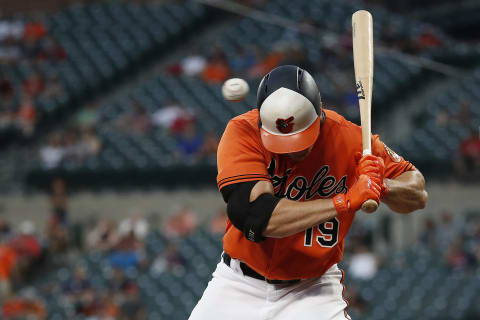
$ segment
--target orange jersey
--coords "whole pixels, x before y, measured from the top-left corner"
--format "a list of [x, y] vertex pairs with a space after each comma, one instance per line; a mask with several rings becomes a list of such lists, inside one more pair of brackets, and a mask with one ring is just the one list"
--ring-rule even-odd
[[[355, 181], [356, 164], [354, 154], [362, 151], [361, 128], [345, 119], [335, 112], [324, 109], [327, 119], [321, 124], [320, 134], [307, 158], [301, 162], [296, 163], [290, 160], [288, 156], [270, 153], [262, 145], [258, 125], [259, 111], [254, 109], [231, 120], [228, 124], [220, 142], [217, 155], [218, 171], [217, 181], [219, 189], [231, 184], [259, 180], [272, 181], [276, 196], [298, 201], [312, 200], [332, 197], [339, 193], [346, 193]], [[234, 227], [229, 220], [223, 240], [224, 250], [234, 258], [241, 260], [268, 279], [299, 279], [319, 277], [334, 264], [339, 262], [343, 255], [345, 237], [354, 219], [354, 214], [339, 216], [314, 228], [283, 238], [267, 238], [262, 242], [256, 243], [246, 239], [243, 232]], [[372, 153], [383, 158], [385, 163], [385, 178], [394, 178], [406, 171], [414, 169], [413, 165], [399, 156], [381, 142], [378, 136], [372, 136]]]

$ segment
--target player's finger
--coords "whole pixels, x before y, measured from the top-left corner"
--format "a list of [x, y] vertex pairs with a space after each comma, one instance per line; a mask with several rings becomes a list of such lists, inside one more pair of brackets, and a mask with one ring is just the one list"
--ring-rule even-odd
[[366, 155], [362, 157], [359, 161], [359, 163], [361, 163], [367, 161], [378, 161], [379, 157], [375, 156], [370, 154], [371, 155]]
[[386, 169], [385, 168], [384, 162], [382, 158], [371, 155], [369, 155], [362, 157], [362, 158], [358, 163], [358, 167], [370, 166], [376, 166], [382, 170]]
[[381, 193], [377, 190], [373, 188], [374, 189], [369, 189], [364, 193], [364, 197], [366, 200], [371, 199], [376, 201], [379, 202]]
[[381, 185], [377, 183], [374, 179], [369, 179], [369, 182], [367, 186], [368, 186], [370, 190], [372, 190], [376, 191], [376, 193], [380, 194], [382, 189]]
[[360, 167], [370, 165], [379, 166], [377, 167], [382, 167], [384, 166], [382, 162], [380, 160], [376, 159], [366, 159], [366, 160], [359, 162], [358, 166]]
[[366, 175], [373, 179], [376, 179], [376, 182], [379, 183], [383, 180], [383, 176], [381, 172], [379, 172], [379, 170], [374, 169], [371, 169], [367, 170], [363, 170], [358, 173], [359, 175], [361, 174]]
[[376, 172], [381, 173], [382, 169], [375, 165], [368, 165], [366, 166], [361, 166], [363, 167], [359, 168], [359, 172], [363, 173], [366, 172]]

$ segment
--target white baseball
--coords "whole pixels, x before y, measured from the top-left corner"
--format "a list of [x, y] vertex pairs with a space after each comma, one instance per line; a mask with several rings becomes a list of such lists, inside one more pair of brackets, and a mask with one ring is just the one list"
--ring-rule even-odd
[[235, 102], [242, 101], [249, 92], [249, 87], [248, 83], [244, 80], [239, 78], [232, 78], [224, 82], [222, 89], [222, 95], [226, 100]]

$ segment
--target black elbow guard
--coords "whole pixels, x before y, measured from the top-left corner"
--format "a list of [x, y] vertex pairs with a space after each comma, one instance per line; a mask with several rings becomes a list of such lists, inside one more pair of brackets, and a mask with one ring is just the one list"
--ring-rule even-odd
[[260, 242], [265, 239], [262, 234], [268, 224], [271, 216], [280, 199], [271, 194], [265, 193], [259, 196], [255, 201], [251, 202], [249, 201], [251, 191], [257, 181], [253, 181], [231, 185], [223, 188], [222, 191], [224, 198], [227, 202], [227, 214], [229, 219], [236, 228], [242, 231], [246, 238], [251, 241]]

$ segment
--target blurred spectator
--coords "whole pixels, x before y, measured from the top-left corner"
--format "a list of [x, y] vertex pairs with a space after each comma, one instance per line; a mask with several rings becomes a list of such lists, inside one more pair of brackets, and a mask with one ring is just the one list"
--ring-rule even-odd
[[20, 225], [20, 231], [9, 243], [10, 247], [15, 251], [16, 257], [16, 268], [20, 277], [24, 277], [30, 274], [31, 271], [36, 267], [37, 267], [44, 249], [42, 248], [39, 240], [35, 234], [35, 226], [32, 222], [27, 220], [22, 222]]
[[59, 133], [51, 133], [48, 137], [48, 141], [46, 146], [45, 146], [40, 149], [40, 156], [43, 166], [48, 169], [56, 168], [60, 165], [63, 158], [65, 154], [65, 148], [61, 144], [61, 138]]
[[218, 136], [215, 132], [211, 131], [206, 133], [203, 139], [203, 142], [202, 147], [200, 152], [202, 157], [211, 157], [215, 159], [216, 161], [216, 156], [220, 138]]
[[142, 215], [138, 213], [136, 213], [121, 222], [118, 229], [119, 239], [118, 243], [112, 251], [110, 255], [110, 262], [114, 267], [124, 269], [124, 270], [133, 267], [142, 267], [144, 262], [144, 255], [145, 239], [148, 232], [148, 224]]
[[83, 266], [76, 266], [73, 272], [73, 277], [65, 281], [62, 285], [62, 289], [63, 293], [72, 304], [76, 305], [80, 303], [80, 299], [84, 292], [91, 289], [91, 284], [87, 276], [87, 269]]
[[451, 116], [445, 111], [442, 110], [438, 112], [435, 117], [435, 122], [437, 126], [441, 127], [445, 127], [449, 122], [451, 118]]
[[305, 54], [305, 49], [299, 44], [289, 47], [284, 51], [282, 60], [281, 64], [296, 65], [308, 71], [313, 74], [315, 71], [315, 66], [310, 63]]
[[150, 130], [152, 126], [152, 122], [144, 107], [137, 101], [131, 101], [131, 110], [122, 116], [117, 120], [117, 125], [122, 131], [133, 134], [138, 134], [142, 135], [147, 134]]
[[117, 233], [115, 222], [111, 220], [107, 219], [100, 219], [96, 225], [87, 235], [87, 240], [86, 238], [88, 248], [95, 251], [102, 251], [106, 252], [109, 251], [116, 246], [119, 240], [118, 231]]
[[75, 309], [76, 313], [88, 319], [94, 319], [98, 316], [101, 311], [102, 306], [100, 298], [98, 293], [94, 289], [90, 289], [84, 291], [80, 296], [79, 300], [77, 300], [77, 304], [75, 305]]
[[82, 130], [80, 143], [83, 157], [81, 158], [84, 158], [97, 155], [100, 151], [102, 146], [102, 143], [96, 134], [94, 129], [92, 128], [94, 127], [87, 127]]
[[12, 236], [12, 231], [8, 222], [8, 221], [3, 218], [0, 218], [0, 242], [7, 240]]
[[168, 245], [165, 251], [155, 258], [150, 269], [153, 274], [160, 274], [164, 272], [182, 273], [184, 271], [186, 262], [185, 260], [179, 252], [175, 244], [172, 242], [168, 244]]
[[470, 135], [465, 138], [462, 142], [459, 147], [458, 154], [454, 161], [454, 165], [456, 170], [457, 175], [463, 179], [468, 180], [474, 179], [474, 180], [480, 176], [480, 133], [476, 130], [470, 130]]
[[5, 41], [3, 40], [10, 39], [17, 40], [21, 39], [24, 33], [24, 25], [23, 21], [19, 20], [11, 20], [3, 19], [1, 20], [0, 21], [0, 41]]
[[0, 242], [0, 301], [8, 297], [11, 292], [11, 288], [12, 278], [16, 278], [16, 274], [15, 265], [17, 260], [17, 256], [15, 252], [8, 244], [4, 242]]
[[224, 53], [220, 48], [216, 48], [213, 53], [208, 59], [208, 62], [202, 73], [202, 77], [205, 82], [210, 83], [222, 83], [229, 78], [231, 73], [229, 65]]
[[0, 81], [0, 95], [1, 99], [0, 104], [0, 110], [14, 110], [14, 88], [12, 82], [10, 81], [6, 78], [2, 78]]
[[21, 58], [22, 54], [22, 53], [19, 47], [13, 39], [9, 38], [5, 40], [4, 39], [2, 46], [0, 46], [0, 63], [2, 64], [6, 64], [13, 63], [17, 61]]
[[283, 57], [283, 53], [282, 51], [284, 48], [281, 43], [279, 47], [278, 43], [277, 46], [270, 52], [261, 56], [263, 56], [248, 72], [248, 78], [259, 78], [264, 76], [268, 72], [281, 64]]
[[203, 55], [198, 52], [198, 50], [194, 50], [191, 55], [187, 56], [186, 57], [182, 59], [180, 64], [182, 73], [188, 76], [196, 76], [202, 74], [207, 64], [207, 60]]
[[95, 132], [93, 126], [88, 128], [84, 128], [80, 133], [78, 128], [70, 128], [65, 131], [64, 136], [64, 148], [65, 150], [64, 159], [63, 159], [65, 163], [81, 164], [89, 157], [94, 156], [98, 154], [101, 148], [102, 144], [100, 140], [97, 136]]
[[44, 60], [48, 60], [59, 61], [67, 59], [68, 57], [66, 50], [51, 36], [47, 36], [45, 40], [41, 43], [39, 52], [37, 58]]
[[65, 92], [63, 84], [58, 75], [54, 74], [50, 74], [47, 78], [45, 82], [45, 87], [41, 93], [40, 94], [40, 98], [51, 99], [53, 99], [62, 96]]
[[229, 65], [231, 69], [233, 74], [234, 74], [238, 77], [243, 78], [248, 70], [252, 67], [257, 63], [257, 58], [256, 51], [255, 47], [245, 48], [240, 46], [236, 48], [235, 54], [229, 59]]
[[182, 73], [182, 67], [180, 63], [176, 62], [166, 67], [166, 71], [168, 75], [173, 76], [180, 76]]
[[195, 212], [188, 206], [185, 206], [167, 220], [163, 227], [165, 235], [170, 238], [177, 238], [187, 236], [195, 230], [197, 226], [197, 217]]
[[[98, 315], [100, 319], [118, 319], [120, 315], [120, 309], [117, 303], [112, 295], [105, 294], [101, 299], [101, 306]], [[134, 319], [132, 318], [127, 318], [130, 319]]]
[[109, 294], [106, 295], [102, 303], [103, 307], [103, 312], [115, 313], [119, 319], [144, 319], [141, 315], [143, 308], [141, 298], [139, 294], [139, 289], [135, 281], [126, 278], [124, 272], [120, 269], [114, 267], [112, 275], [107, 284]]
[[185, 127], [181, 135], [178, 136], [177, 141], [178, 148], [179, 154], [183, 159], [194, 161], [198, 159], [201, 155], [204, 144], [204, 138], [202, 134], [197, 131], [195, 123], [189, 122]]
[[474, 258], [465, 250], [465, 246], [462, 238], [459, 237], [453, 241], [449, 247], [447, 252], [446, 261], [449, 267], [455, 270], [462, 270], [467, 269], [473, 266], [474, 262]]
[[427, 217], [424, 221], [423, 228], [424, 232], [421, 233], [421, 236], [420, 241], [425, 245], [430, 248], [437, 248], [438, 246], [437, 235], [438, 237], [437, 227], [435, 221], [432, 219]]
[[135, 211], [131, 216], [127, 218], [122, 220], [119, 225], [118, 230], [119, 236], [122, 237], [133, 235], [137, 241], [144, 241], [148, 233], [148, 223], [141, 213]]
[[23, 291], [21, 295], [12, 297], [5, 301], [2, 308], [2, 313], [3, 319], [8, 320], [24, 319], [39, 320], [46, 319], [47, 311], [45, 305], [35, 293], [33, 288]]
[[342, 94], [340, 103], [339, 108], [342, 108], [341, 111], [345, 116], [349, 120], [354, 122], [359, 123], [360, 117], [358, 110], [358, 97], [355, 91], [349, 90], [345, 86], [339, 85], [338, 88], [338, 92]]
[[435, 237], [439, 248], [448, 248], [453, 241], [456, 235], [460, 232], [460, 227], [454, 222], [452, 218], [452, 214], [448, 211], [443, 211], [440, 215], [440, 221], [436, 229], [436, 235]]
[[354, 245], [353, 253], [349, 265], [349, 274], [351, 274], [352, 278], [364, 280], [368, 280], [373, 278], [377, 271], [377, 258], [373, 252], [369, 251], [367, 247], [360, 243]]
[[452, 125], [466, 127], [471, 127], [472, 119], [474, 118], [474, 114], [472, 113], [471, 106], [472, 102], [469, 100], [459, 102], [456, 113], [450, 114], [444, 110], [440, 110], [436, 115], [435, 121], [437, 125], [443, 127], [449, 124]]
[[143, 256], [139, 252], [139, 251], [132, 248], [132, 244], [124, 237], [118, 244], [116, 249], [113, 250], [109, 257], [110, 264], [115, 268], [119, 268], [123, 270], [126, 270], [131, 268], [135, 268], [142, 265], [143, 260]]
[[464, 100], [459, 103], [456, 113], [452, 115], [451, 120], [457, 124], [462, 126], [465, 127], [471, 127], [472, 119], [474, 119], [474, 115], [471, 108], [473, 103], [469, 100]]
[[227, 224], [227, 216], [225, 208], [221, 207], [223, 208], [219, 208], [215, 216], [210, 222], [209, 226], [209, 230], [212, 234], [217, 235], [221, 235], [225, 233]]
[[194, 115], [192, 111], [185, 108], [179, 103], [175, 101], [172, 101], [167, 103], [161, 108], [155, 112], [152, 116], [152, 122], [157, 126], [162, 127], [166, 129], [175, 134], [178, 134], [184, 130], [186, 126], [194, 120]]
[[12, 129], [14, 128], [15, 116], [14, 112], [7, 110], [1, 110], [0, 108], [0, 130], [7, 130]]
[[30, 37], [26, 37], [21, 44], [21, 49], [23, 56], [24, 57], [22, 57], [24, 61], [33, 61], [40, 54], [41, 50], [41, 45], [39, 39], [34, 38]]
[[86, 155], [86, 152], [83, 147], [81, 143], [78, 131], [76, 128], [67, 128], [63, 133], [63, 146], [65, 151], [63, 159], [63, 164], [67, 163], [76, 164], [80, 164], [83, 160]]
[[440, 39], [433, 28], [429, 26], [426, 26], [418, 38], [418, 46], [420, 50], [431, 49], [429, 48], [437, 47], [442, 45], [442, 43]]
[[122, 319], [143, 320], [147, 320], [147, 315], [142, 302], [142, 298], [139, 292], [138, 288], [127, 290], [124, 296], [124, 300], [122, 301], [121, 310]]
[[75, 115], [75, 121], [74, 121], [77, 126], [82, 129], [85, 128], [89, 128], [93, 127], [97, 124], [99, 117], [97, 108], [97, 104], [93, 103], [89, 103], [83, 108]]
[[69, 226], [68, 223], [68, 210], [66, 186], [64, 180], [60, 178], [57, 178], [52, 181], [51, 188], [50, 202], [51, 204], [51, 213], [47, 228], [47, 235], [49, 242], [49, 248], [51, 251], [56, 253], [63, 252], [67, 249], [68, 245]]
[[52, 169], [67, 164], [81, 165], [86, 159], [99, 153], [102, 147], [102, 142], [98, 137], [95, 131], [94, 127], [83, 127], [81, 130], [76, 127], [70, 127], [65, 129], [62, 133], [58, 132], [52, 133], [49, 135], [47, 145], [40, 149], [40, 157], [45, 168]]
[[25, 95], [22, 102], [19, 107], [18, 116], [18, 124], [24, 137], [30, 137], [34, 134], [36, 119], [36, 112], [33, 100], [31, 96]]
[[125, 274], [123, 270], [119, 268], [113, 268], [111, 276], [108, 281], [107, 283], [107, 287], [111, 292], [116, 293], [123, 293], [130, 290], [135, 290], [137, 289], [137, 285], [132, 281], [126, 278]]
[[47, 32], [45, 25], [42, 22], [38, 21], [31, 21], [26, 23], [24, 30], [24, 38], [27, 39], [38, 40], [46, 36]]
[[42, 76], [38, 73], [37, 72], [33, 72], [33, 73], [29, 75], [29, 77], [24, 80], [23, 85], [23, 90], [24, 94], [29, 95], [27, 96], [35, 97], [39, 95], [44, 89], [45, 91], [45, 81]]

